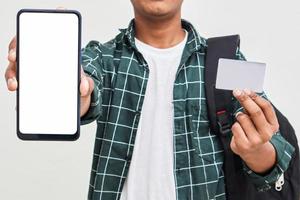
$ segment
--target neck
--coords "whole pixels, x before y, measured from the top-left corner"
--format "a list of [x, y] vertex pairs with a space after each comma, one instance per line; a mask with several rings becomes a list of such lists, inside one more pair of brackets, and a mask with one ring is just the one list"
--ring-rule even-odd
[[179, 14], [169, 19], [162, 20], [160, 19], [155, 20], [151, 19], [143, 18], [142, 16], [136, 15], [135, 18], [135, 30], [136, 38], [141, 41], [147, 44], [157, 48], [168, 48], [174, 46], [179, 43], [183, 40], [185, 36], [185, 32], [182, 28], [181, 22], [181, 18], [180, 13]]

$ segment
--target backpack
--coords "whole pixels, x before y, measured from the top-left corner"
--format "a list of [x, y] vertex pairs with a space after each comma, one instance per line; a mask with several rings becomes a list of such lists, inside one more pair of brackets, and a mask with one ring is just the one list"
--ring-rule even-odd
[[232, 91], [215, 89], [216, 77], [219, 57], [220, 58], [236, 59], [236, 53], [239, 47], [240, 40], [239, 35], [228, 36], [211, 38], [207, 40], [207, 45], [205, 75], [205, 90], [207, 99], [208, 115], [210, 123], [210, 127], [213, 132], [218, 135], [224, 148], [224, 161], [223, 170], [225, 175], [226, 197], [229, 200], [295, 200], [300, 200], [300, 171], [299, 148], [295, 131], [285, 116], [273, 105], [279, 122], [281, 135], [295, 148], [289, 167], [284, 174], [284, 179], [285, 183], [282, 187], [280, 192], [275, 189], [275, 184], [268, 191], [257, 191], [244, 172], [243, 173], [242, 161], [240, 157], [233, 153], [230, 147], [230, 143], [231, 137], [228, 137], [234, 120], [232, 104]]

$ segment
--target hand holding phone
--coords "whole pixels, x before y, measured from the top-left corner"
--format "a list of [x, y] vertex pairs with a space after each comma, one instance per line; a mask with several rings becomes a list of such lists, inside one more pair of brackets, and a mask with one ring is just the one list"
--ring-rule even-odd
[[[5, 73], [5, 77], [7, 85], [8, 90], [13, 92], [17, 90], [18, 86], [18, 82], [16, 78], [17, 69], [16, 68], [17, 64], [16, 59], [16, 44], [17, 46], [16, 36], [14, 36], [10, 42], [9, 45], [8, 50], [8, 54], [7, 58], [9, 63], [6, 69]], [[89, 108], [90, 104], [90, 96], [94, 88], [94, 83], [93, 79], [86, 75], [82, 68], [81, 69], [81, 73], [80, 92], [81, 97], [80, 102], [81, 103], [80, 110], [80, 116], [82, 116], [86, 113]]]
[[[32, 50], [28, 49], [29, 45], [28, 45], [26, 50], [25, 53], [21, 53], [25, 51], [18, 52], [19, 56], [28, 53], [30, 53], [30, 56], [26, 56], [25, 59], [22, 59], [21, 62], [17, 62], [17, 50], [23, 49], [19, 47], [21, 45], [16, 42], [20, 40], [15, 37], [12, 40], [9, 45], [9, 52], [8, 56], [9, 64], [6, 70], [5, 77], [7, 81], [7, 84], [8, 90], [13, 91], [18, 90], [18, 93], [22, 92], [24, 93], [29, 92], [31, 95], [27, 99], [27, 103], [23, 104], [28, 108], [26, 112], [27, 116], [24, 120], [24, 116], [22, 120], [23, 121], [28, 120], [30, 120], [30, 118], [38, 118], [38, 116], [32, 115], [30, 117], [30, 112], [27, 111], [37, 112], [36, 106], [35, 104], [31, 104], [32, 109], [31, 111], [30, 105], [30, 103], [28, 107], [28, 101], [33, 101], [34, 103], [36, 96], [41, 100], [41, 95], [34, 95], [35, 94], [41, 94], [41, 91], [31, 91], [31, 94], [29, 89], [34, 89], [34, 87], [33, 83], [37, 85], [44, 85], [45, 87], [45, 82], [47, 82], [47, 75], [45, 78], [45, 74], [41, 73], [46, 71], [50, 69], [50, 67], [46, 68], [42, 67], [47, 65], [47, 62], [44, 66], [43, 63], [39, 63], [40, 67], [38, 66], [30, 65], [26, 67], [24, 60], [28, 59], [29, 63], [37, 64], [37, 62], [31, 62], [40, 58], [38, 57], [42, 57], [44, 56], [38, 56], [42, 49], [44, 50], [48, 50], [48, 54], [46, 55], [49, 57], [44, 57], [45, 58], [49, 58], [45, 60], [48, 60], [51, 55], [53, 56], [51, 58], [55, 61], [59, 61], [59, 59], [55, 59], [55, 51], [51, 50], [51, 48], [48, 49], [46, 44], [47, 44], [47, 39], [51, 41], [51, 39], [55, 39], [53, 35], [51, 35], [52, 31], [45, 32], [44, 34], [39, 34], [43, 36], [43, 40], [39, 39], [39, 35], [35, 35], [35, 37], [32, 36], [36, 33], [34, 28], [38, 29], [37, 33], [38, 32], [42, 30], [40, 26], [36, 27], [38, 26], [32, 27], [37, 24], [35, 20], [38, 19], [43, 19], [38, 17], [42, 15], [36, 15], [36, 16], [32, 18], [30, 18], [34, 20], [29, 20], [27, 19], [30, 24], [28, 27], [29, 23], [27, 23], [27, 28], [31, 28], [32, 29], [27, 29], [29, 34], [33, 37], [28, 37], [28, 35], [22, 39], [21, 40], [21, 44], [23, 40], [26, 44], [26, 40], [29, 42], [30, 46], [34, 46], [37, 44], [39, 45], [37, 49], [36, 50]], [[18, 125], [18, 136], [22, 139], [26, 139], [47, 140], [71, 140], [76, 139], [76, 138], [80, 131], [76, 131], [78, 134], [66, 133], [58, 131], [60, 130], [58, 129], [64, 127], [62, 126], [57, 126], [60, 128], [56, 129], [57, 130], [49, 134], [44, 130], [44, 134], [43, 131], [39, 131], [35, 132], [33, 131], [33, 129], [27, 133], [24, 134], [20, 132], [19, 127], [19, 123]], [[87, 111], [89, 107], [90, 103], [90, 95], [93, 90], [94, 87], [93, 80], [89, 77], [84, 74], [83, 70], [80, 71], [80, 68], [78, 67], [78, 76], [81, 77], [80, 88], [79, 86], [80, 92], [80, 97], [81, 102], [80, 111], [80, 116], [84, 115]], [[72, 11], [47, 10], [23, 10], [21, 11], [20, 11], [18, 16], [19, 18], [21, 13], [40, 14], [47, 14], [45, 13], [52, 14], [61, 14], [60, 16], [64, 16], [62, 14], [69, 14], [66, 16], [70, 16], [70, 14], [74, 14], [74, 12]], [[62, 95], [59, 95], [61, 91], [59, 90], [64, 87], [64, 82], [61, 82], [62, 86], [60, 88], [59, 84], [56, 85], [57, 92], [55, 91], [55, 87], [51, 88], [53, 93], [53, 97], [59, 97], [56, 99], [61, 99], [62, 105], [65, 104], [66, 106], [66, 100], [64, 103], [64, 100], [66, 96]], [[74, 41], [72, 42], [73, 46], [78, 44], [78, 48], [72, 48], [74, 49], [72, 50], [76, 49], [77, 54], [76, 59], [73, 55], [73, 60], [72, 58], [73, 64], [75, 59], [79, 61], [80, 39], [79, 34], [77, 39], [76, 37], [76, 44]], [[22, 20], [17, 19], [19, 20], [20, 24], [18, 22], [18, 37], [23, 36], [25, 35], [19, 33], [26, 33], [26, 27], [23, 31], [19, 31], [22, 30], [19, 26], [25, 22], [26, 25], [26, 19], [22, 21]], [[77, 18], [77, 23], [78, 30], [75, 32], [80, 34], [79, 28], [80, 30], [80, 18]], [[47, 25], [48, 26], [53, 28], [53, 24], [54, 26], [55, 24], [48, 23], [52, 21], [51, 19], [47, 24], [44, 20]], [[60, 40], [61, 39], [65, 36], [60, 31], [61, 35], [55, 35], [61, 37]], [[23, 82], [21, 81], [21, 84], [18, 82], [21, 77], [22, 81], [22, 77], [24, 78]], [[26, 83], [26, 78], [29, 79], [36, 80], [31, 82], [27, 80], [27, 82]], [[19, 114], [19, 107], [18, 109], [18, 120], [19, 120], [21, 112]], [[56, 72], [59, 76], [59, 73], [63, 70], [57, 70]], [[53, 43], [57, 42], [60, 39], [56, 40], [52, 40]], [[67, 46], [66, 45], [66, 50], [70, 49], [73, 49]], [[52, 105], [52, 109], [55, 110], [55, 107], [53, 103]], [[52, 30], [54, 31], [54, 36], [58, 31], [56, 30]], [[57, 76], [56, 79], [53, 75], [52, 80], [57, 80]], [[20, 102], [24, 102], [27, 98], [22, 98], [24, 99]], [[60, 112], [58, 110], [56, 114], [59, 116]], [[40, 117], [42, 120], [45, 116], [41, 115]], [[52, 72], [56, 68], [54, 64]], [[41, 130], [46, 126], [40, 126]], [[42, 43], [46, 40], [46, 41], [43, 46], [39, 44], [44, 44]], [[25, 123], [25, 127], [26, 126], [31, 123]], [[73, 65], [73, 72], [75, 71], [74, 68], [75, 65]], [[23, 76], [15, 78], [17, 77], [15, 76], [21, 75]], [[27, 46], [23, 44], [21, 46], [25, 47]], [[23, 73], [19, 74], [22, 70], [23, 68]], [[70, 74], [65, 74], [67, 78], [68, 76]], [[52, 104], [48, 105], [51, 110], [51, 105]], [[69, 92], [69, 90], [65, 90], [65, 92]], [[29, 132], [33, 132], [35, 133], [33, 134], [29, 133]], [[20, 91], [19, 85], [21, 86], [21, 90]], [[63, 114], [64, 108], [64, 107], [63, 107], [62, 112]], [[44, 27], [45, 30], [47, 30], [47, 26], [46, 28]], [[40, 23], [43, 20], [39, 20]], [[29, 41], [28, 38], [32, 38]], [[55, 46], [59, 47], [59, 44]], [[79, 66], [79, 62], [76, 65]], [[66, 68], [69, 66], [63, 66]], [[37, 70], [31, 70], [35, 68]], [[49, 103], [52, 100], [51, 97]], [[45, 115], [48, 112], [44, 112]], [[53, 127], [55, 127], [55, 124], [53, 124]], [[79, 16], [75, 13], [77, 17]], [[62, 22], [63, 22], [63, 20], [59, 20]], [[18, 102], [19, 100], [19, 95], [18, 97]], [[24, 115], [25, 111], [24, 113], [23, 111], [23, 117]], [[59, 66], [60, 62], [58, 62]], [[21, 63], [20, 67], [19, 63]], [[43, 114], [42, 109], [41, 112]], [[78, 86], [77, 89], [75, 90], [78, 90]], [[35, 128], [38, 127], [37, 125]], [[53, 17], [50, 18], [53, 19]], [[66, 40], [65, 37], [64, 40]], [[63, 76], [60, 77], [63, 78]], [[59, 30], [62, 31], [64, 30]], [[16, 47], [19, 46], [18, 48]], [[71, 60], [70, 58], [69, 61]], [[26, 88], [27, 85], [27, 90]]]

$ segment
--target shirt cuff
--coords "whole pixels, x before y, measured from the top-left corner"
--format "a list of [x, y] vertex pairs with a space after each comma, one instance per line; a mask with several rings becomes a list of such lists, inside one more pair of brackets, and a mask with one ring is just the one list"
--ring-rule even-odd
[[292, 157], [292, 155], [295, 150], [295, 148], [283, 138], [279, 132], [275, 133], [277, 134], [274, 134], [270, 141], [273, 146], [274, 146], [276, 153], [276, 165], [268, 173], [263, 175], [259, 174], [258, 174], [253, 171], [247, 166], [245, 162], [243, 162], [243, 168], [247, 175], [258, 191], [265, 191], [269, 190], [273, 185], [275, 188], [275, 183], [283, 173], [287, 170]]
[[101, 115], [102, 111], [102, 106], [101, 90], [97, 87], [95, 87], [91, 95], [91, 103], [89, 108], [87, 112], [84, 116], [81, 117], [80, 122], [81, 125], [85, 125], [90, 123], [95, 120]]

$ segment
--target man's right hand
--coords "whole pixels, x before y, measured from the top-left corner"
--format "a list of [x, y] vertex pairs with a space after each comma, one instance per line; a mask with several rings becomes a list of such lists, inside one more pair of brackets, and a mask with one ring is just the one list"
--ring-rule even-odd
[[[16, 65], [17, 67], [16, 58], [16, 43], [17, 45], [16, 37], [14, 37], [11, 41], [9, 45], [8, 59], [9, 63], [5, 73], [5, 77], [7, 85], [8, 90], [11, 91], [16, 91], [18, 86], [18, 83], [16, 77]], [[94, 83], [93, 79], [88, 76], [84, 73], [83, 69], [81, 67], [81, 76], [80, 89], [81, 101], [80, 112], [80, 116], [83, 116], [88, 110], [90, 106], [91, 98], [91, 94], [94, 88]]]

